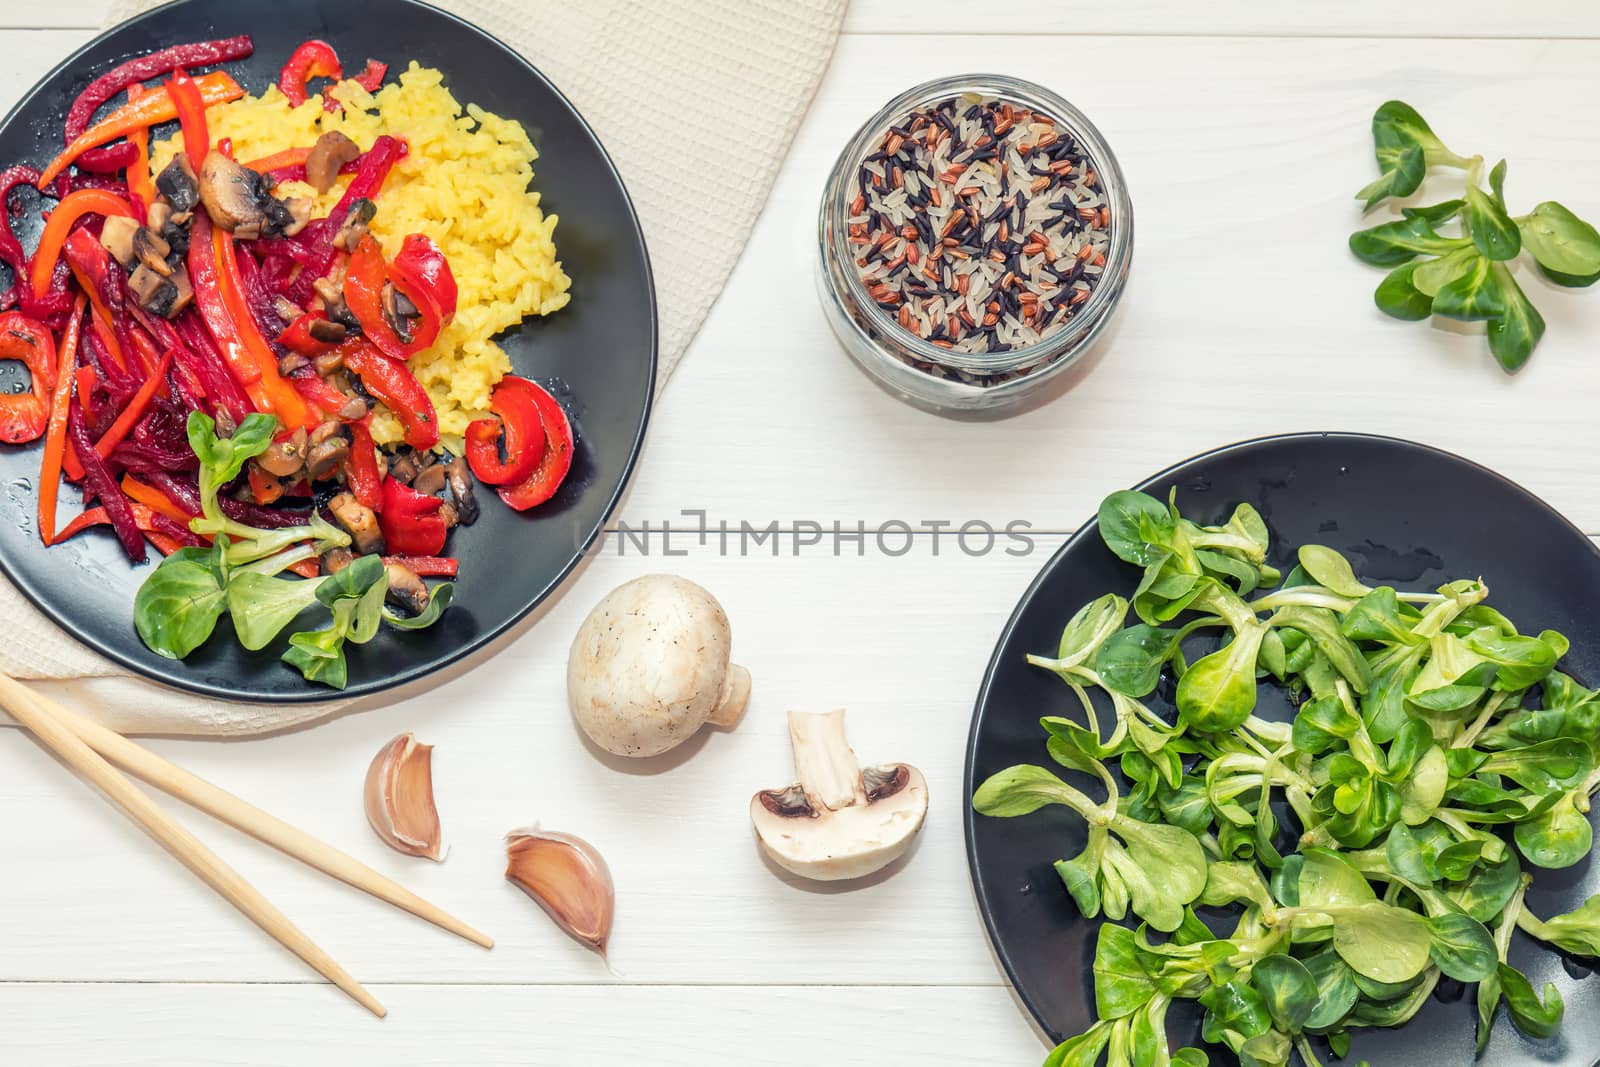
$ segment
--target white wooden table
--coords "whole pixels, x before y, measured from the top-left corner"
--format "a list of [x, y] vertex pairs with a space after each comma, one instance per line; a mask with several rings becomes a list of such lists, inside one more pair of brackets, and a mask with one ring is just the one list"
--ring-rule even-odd
[[[1211, 446], [1267, 432], [1339, 428], [1405, 435], [1460, 452], [1504, 472], [1600, 534], [1599, 298], [1525, 281], [1550, 327], [1530, 366], [1513, 381], [1494, 368], [1478, 335], [1385, 320], [1369, 303], [1377, 273], [1352, 261], [1343, 242], [1359, 218], [1351, 194], [1373, 175], [1366, 119], [1389, 96], [1414, 102], [1453, 147], [1509, 157], [1508, 195], [1520, 203], [1558, 197], [1589, 218], [1600, 214], [1600, 153], [1591, 104], [1600, 91], [1600, 14], [1588, 0], [1462, 0], [1446, 5], [1151, 1], [1039, 4], [1043, 42], [1005, 36], [1019, 25], [958, 0], [924, 0], [908, 34], [903, 3], [860, 0], [741, 265], [662, 400], [622, 519], [635, 527], [703, 508], [711, 521], [869, 530], [866, 544], [731, 548], [674, 537], [675, 559], [612, 543], [532, 625], [429, 693], [286, 736], [247, 743], [153, 742], [166, 755], [370, 861], [498, 937], [488, 954], [342, 888], [181, 808], [180, 813], [390, 1006], [386, 1022], [370, 1019], [203, 888], [22, 734], [0, 730], [0, 1064], [472, 1064], [1034, 1064], [1045, 1050], [991, 959], [969, 888], [960, 828], [962, 756], [973, 695], [994, 639], [1026, 582], [1105, 492]], [[813, 212], [827, 166], [856, 123], [911, 81], [972, 69], [1000, 69], [1052, 85], [1092, 115], [1120, 154], [1136, 203], [1139, 236], [1132, 288], [1096, 369], [1062, 400], [1007, 423], [963, 425], [920, 414], [875, 390], [838, 351], [812, 298]], [[663, 760], [621, 767], [585, 747], [563, 707], [565, 649], [586, 608], [620, 580], [668, 568], [709, 585], [734, 619], [736, 655], [756, 676], [746, 723]], [[935, 801], [919, 849], [891, 875], [845, 892], [780, 879], [756, 854], [745, 811], [750, 792], [791, 780], [784, 709], [845, 706], [861, 757], [912, 761], [926, 772]], [[609, 857], [620, 893], [610, 968], [566, 938], [502, 876], [501, 834], [533, 820], [591, 838]], [[371, 754], [403, 729], [435, 745], [439, 803], [455, 848], [440, 867], [387, 853], [363, 822], [359, 785]], [[0, 108], [95, 31], [105, 0], [0, 0]], [[880, 548], [872, 534], [886, 523], [1031, 522], [1032, 553], [968, 556], [949, 534]]]

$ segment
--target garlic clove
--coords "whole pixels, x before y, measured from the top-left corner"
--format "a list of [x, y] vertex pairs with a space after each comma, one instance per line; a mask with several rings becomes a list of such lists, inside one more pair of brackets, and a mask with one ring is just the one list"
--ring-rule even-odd
[[399, 852], [438, 861], [444, 854], [439, 817], [435, 806], [431, 774], [431, 746], [420, 744], [410, 732], [394, 737], [374, 758], [368, 770], [365, 785], [365, 808], [369, 823], [383, 841]]
[[608, 865], [592, 845], [573, 835], [529, 828], [507, 834], [507, 879], [526, 892], [569, 935], [604, 955], [614, 916], [614, 889]]

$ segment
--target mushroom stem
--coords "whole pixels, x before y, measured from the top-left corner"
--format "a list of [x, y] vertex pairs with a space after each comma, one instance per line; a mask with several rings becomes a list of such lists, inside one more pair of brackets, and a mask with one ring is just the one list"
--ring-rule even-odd
[[795, 765], [798, 781], [814, 805], [836, 811], [867, 800], [858, 761], [847, 741], [844, 726], [844, 709], [837, 709], [826, 713], [789, 712], [788, 718]]
[[730, 663], [727, 671], [718, 704], [707, 717], [707, 721], [720, 728], [731, 728], [740, 721], [747, 707], [752, 687], [751, 674], [744, 667]]

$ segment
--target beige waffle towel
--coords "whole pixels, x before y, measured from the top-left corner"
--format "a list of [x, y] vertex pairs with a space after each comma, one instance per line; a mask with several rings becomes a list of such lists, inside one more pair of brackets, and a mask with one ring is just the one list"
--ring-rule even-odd
[[[440, 0], [438, 5], [476, 24], [524, 54], [567, 95], [596, 131], [617, 165], [641, 217], [652, 260], [661, 317], [660, 382], [666, 381], [723, 285], [764, 202], [783, 155], [823, 73], [837, 36], [846, 0], [583, 0]], [[0, 669], [30, 681], [121, 730], [152, 733], [246, 735], [290, 727], [328, 715], [342, 704], [269, 706], [210, 701], [144, 682], [79, 644], [41, 616], [8, 584], [0, 580], [0, 616], [10, 621], [6, 640], [0, 643]], [[663, 160], [712, 157], [725, 148], [729, 115], [760, 115], [768, 136], [741, 143], [741, 167], [729, 170], [660, 165]], [[693, 229], [675, 224], [682, 203], [715, 202], [719, 210], [697, 216]], [[109, 18], [114, 23], [158, 4], [144, 0], [115, 0]]]

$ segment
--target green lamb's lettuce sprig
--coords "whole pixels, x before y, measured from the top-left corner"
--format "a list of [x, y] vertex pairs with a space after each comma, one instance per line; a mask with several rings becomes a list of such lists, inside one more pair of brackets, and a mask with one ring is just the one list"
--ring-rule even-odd
[[[1512, 274], [1511, 265], [1526, 250], [1546, 277], [1565, 287], [1586, 287], [1600, 280], [1600, 232], [1559, 203], [1546, 200], [1526, 215], [1514, 217], [1508, 212], [1504, 190], [1507, 165], [1502, 159], [1485, 174], [1483, 156], [1464, 157], [1448, 150], [1415, 110], [1400, 101], [1388, 101], [1373, 114], [1372, 130], [1380, 177], [1356, 194], [1367, 210], [1388, 199], [1409, 197], [1419, 190], [1431, 167], [1463, 171], [1464, 189], [1460, 197], [1420, 207], [1401, 207], [1402, 218], [1359, 231], [1349, 237], [1349, 248], [1362, 261], [1389, 270], [1373, 296], [1379, 309], [1395, 318], [1414, 321], [1437, 315], [1469, 322], [1484, 321], [1491, 352], [1506, 372], [1522, 368], [1545, 333], [1546, 323]], [[1459, 234], [1440, 233], [1437, 227], [1458, 224]]]
[[[1137, 918], [1142, 926], [1101, 925], [1094, 966], [1098, 1023], [1053, 1051], [1046, 1064], [1123, 1067], [1209, 1062], [1199, 1048], [1168, 1054], [1163, 1021], [1172, 1002], [1195, 999], [1205, 1011], [1201, 1035], [1249, 1065], [1320, 1064], [1313, 1036], [1343, 1055], [1356, 1028], [1402, 1025], [1423, 1006], [1442, 977], [1478, 985], [1480, 1043], [1503, 1002], [1513, 1026], [1533, 1037], [1548, 1036], [1559, 1025], [1563, 1005], [1553, 986], [1538, 991], [1506, 958], [1511, 933], [1518, 929], [1566, 953], [1600, 957], [1600, 895], [1567, 914], [1541, 920], [1526, 909], [1524, 866], [1559, 869], [1580, 862], [1593, 846], [1588, 811], [1600, 783], [1600, 697], [1557, 669], [1570, 643], [1554, 630], [1526, 635], [1488, 603], [1484, 582], [1466, 578], [1421, 591], [1369, 585], [1334, 549], [1302, 545], [1287, 575], [1271, 567], [1264, 523], [1244, 504], [1221, 526], [1201, 526], [1145, 493], [1108, 496], [1100, 511], [1102, 540], [1115, 555], [1143, 571], [1131, 599], [1108, 593], [1073, 614], [1053, 654], [1027, 657], [1068, 685], [1082, 714], [1044, 717], [1045, 751], [1067, 775], [1087, 775], [1106, 795], [1098, 802], [1056, 771], [1025, 764], [1004, 769], [982, 782], [972, 801], [982, 815], [1018, 818], [1050, 804], [1070, 809], [1087, 824], [1085, 848], [1054, 867], [1084, 917]], [[1288, 723], [1256, 714], [1261, 682], [1282, 685], [1299, 704]], [[1192, 910], [1200, 905], [1236, 911], [1234, 930], [1215, 934]], [[1170, 709], [1149, 703], [1163, 676], [1177, 680]], [[1489, 196], [1497, 202], [1504, 170], [1496, 167]]]

